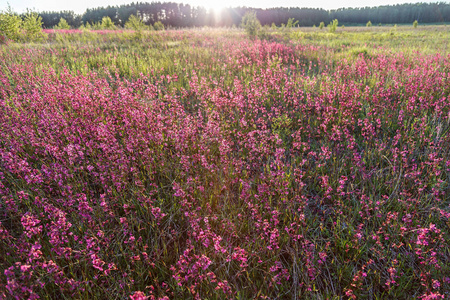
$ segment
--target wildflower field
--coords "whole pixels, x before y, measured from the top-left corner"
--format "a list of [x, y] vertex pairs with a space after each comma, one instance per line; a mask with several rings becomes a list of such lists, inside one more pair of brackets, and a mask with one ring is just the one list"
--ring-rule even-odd
[[450, 30], [443, 26], [423, 26], [419, 28], [338, 28], [334, 34], [316, 29], [267, 32], [263, 37], [249, 38], [242, 30], [230, 29], [136, 32], [125, 31], [49, 30], [41, 41], [0, 44], [0, 299], [449, 299], [450, 291]]

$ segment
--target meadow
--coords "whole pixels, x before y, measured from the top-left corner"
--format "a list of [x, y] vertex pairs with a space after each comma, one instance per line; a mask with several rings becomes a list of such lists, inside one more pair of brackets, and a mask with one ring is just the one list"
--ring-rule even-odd
[[123, 31], [48, 30], [44, 39], [37, 42], [7, 42], [0, 46], [0, 299], [443, 299], [450, 298], [450, 30], [445, 26], [338, 28], [334, 34], [317, 28], [269, 29], [261, 36], [250, 38], [240, 29], [198, 29], [143, 32]]

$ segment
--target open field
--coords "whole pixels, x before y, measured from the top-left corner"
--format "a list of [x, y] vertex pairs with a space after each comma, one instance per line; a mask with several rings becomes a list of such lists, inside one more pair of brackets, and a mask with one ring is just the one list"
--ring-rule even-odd
[[204, 29], [150, 32], [69, 30], [48, 32], [43, 42], [0, 44], [0, 299], [275, 299], [449, 299], [450, 291], [450, 26], [375, 27], [339, 28], [333, 33], [318, 29], [266, 29], [262, 39], [250, 39], [240, 29]]

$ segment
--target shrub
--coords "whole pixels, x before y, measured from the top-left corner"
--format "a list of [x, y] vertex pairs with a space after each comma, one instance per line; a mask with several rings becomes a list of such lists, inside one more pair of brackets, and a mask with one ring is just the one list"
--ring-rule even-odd
[[319, 29], [323, 29], [325, 26], [324, 22], [320, 22], [319, 27]]
[[115, 29], [115, 26], [110, 17], [106, 16], [102, 18], [101, 24], [101, 28], [103, 29], [107, 29], [111, 30]]
[[164, 30], [165, 28], [163, 23], [159, 21], [158, 21], [154, 23], [153, 26], [154, 30], [161, 31], [159, 30]]
[[5, 12], [1, 12], [0, 15], [0, 34], [11, 40], [17, 41], [20, 37], [20, 32], [22, 24], [22, 20], [17, 14], [13, 12], [10, 6], [9, 5], [7, 9]]
[[370, 20], [366, 23], [366, 27], [371, 27], [372, 25], [371, 21]]
[[44, 35], [42, 31], [42, 23], [43, 25], [42, 18], [36, 13], [32, 12], [28, 12], [25, 17], [22, 23], [22, 27], [24, 31], [25, 37], [28, 40], [33, 40], [31, 41], [43, 39]]
[[328, 25], [330, 33], [334, 33], [336, 30], [338, 25], [338, 21], [339, 20], [335, 19], [331, 22], [330, 23], [329, 25]]
[[60, 18], [60, 20], [58, 24], [53, 27], [56, 29], [70, 29], [70, 25], [68, 23], [64, 18]]
[[418, 22], [416, 19], [413, 23], [413, 27], [416, 28], [417, 28], [418, 24]]
[[261, 27], [261, 25], [259, 21], [256, 16], [256, 12], [248, 12], [243, 16], [241, 24], [241, 27], [243, 27], [246, 33], [252, 38], [256, 36]]
[[286, 28], [291, 28], [295, 27], [298, 23], [299, 22], [298, 20], [294, 22], [294, 18], [289, 18], [287, 24], [286, 23]]
[[260, 40], [270, 40], [271, 38], [271, 36], [269, 32], [269, 27], [270, 26], [266, 25], [262, 27], [261, 27], [259, 31], [258, 30], [257, 35]]
[[125, 24], [125, 28], [130, 29], [132, 29], [138, 31], [143, 30], [141, 29], [145, 28], [145, 25], [140, 18], [135, 15], [131, 15], [128, 20]]
[[365, 47], [361, 48], [354, 48], [351, 50], [351, 54], [355, 57], [362, 56], [367, 59], [369, 56], [370, 58], [370, 54], [367, 48]]

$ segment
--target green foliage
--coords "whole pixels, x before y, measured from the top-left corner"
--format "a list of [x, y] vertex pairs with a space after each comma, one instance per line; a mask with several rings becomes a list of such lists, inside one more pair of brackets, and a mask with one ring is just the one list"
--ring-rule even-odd
[[416, 28], [417, 28], [418, 24], [418, 22], [416, 19], [413, 23], [413, 27]]
[[60, 18], [60, 20], [58, 24], [53, 28], [57, 29], [70, 29], [70, 27], [66, 20], [64, 18]]
[[292, 119], [286, 114], [283, 114], [278, 117], [274, 118], [272, 124], [272, 129], [275, 134], [286, 143], [291, 139], [290, 134], [293, 123]]
[[91, 26], [91, 29], [94, 30], [99, 30], [103, 29], [101, 22], [93, 22]]
[[366, 27], [372, 27], [372, 24], [370, 20], [366, 23]]
[[244, 29], [248, 36], [252, 38], [256, 37], [257, 34], [261, 27], [261, 25], [259, 21], [256, 16], [256, 12], [247, 12], [243, 17], [241, 23], [241, 27], [244, 28]]
[[294, 18], [289, 18], [287, 24], [286, 23], [286, 28], [292, 28], [296, 26], [299, 22], [298, 20], [294, 22]]
[[114, 30], [115, 29], [115, 25], [114, 24], [109, 16], [106, 16], [102, 18], [101, 24], [101, 28], [104, 29]]
[[159, 21], [158, 21], [154, 23], [153, 26], [154, 30], [159, 31], [164, 30], [165, 28], [163, 23]]
[[319, 27], [319, 29], [323, 29], [325, 26], [324, 22], [320, 22]]
[[128, 20], [125, 24], [125, 28], [130, 29], [137, 31], [139, 31], [145, 28], [145, 25], [140, 18], [135, 15], [131, 15]]
[[25, 17], [22, 23], [22, 27], [24, 31], [25, 39], [34, 41], [42, 39], [44, 35], [42, 31], [42, 18], [36, 13], [32, 12], [28, 12]]
[[327, 26], [329, 27], [329, 31], [330, 33], [334, 33], [336, 30], [338, 25], [338, 21], [339, 20], [335, 19]]
[[257, 35], [260, 40], [270, 40], [271, 36], [271, 34], [269, 32], [269, 27], [270, 26], [266, 25], [262, 27], [261, 27], [257, 34]]
[[354, 57], [357, 57], [362, 55], [365, 58], [367, 58], [371, 55], [366, 47], [362, 47], [360, 48], [352, 48], [351, 52]]
[[16, 41], [20, 39], [21, 33], [22, 19], [15, 13], [12, 10], [10, 6], [9, 5], [6, 11], [4, 11], [0, 12], [0, 35], [4, 35], [8, 39]]

